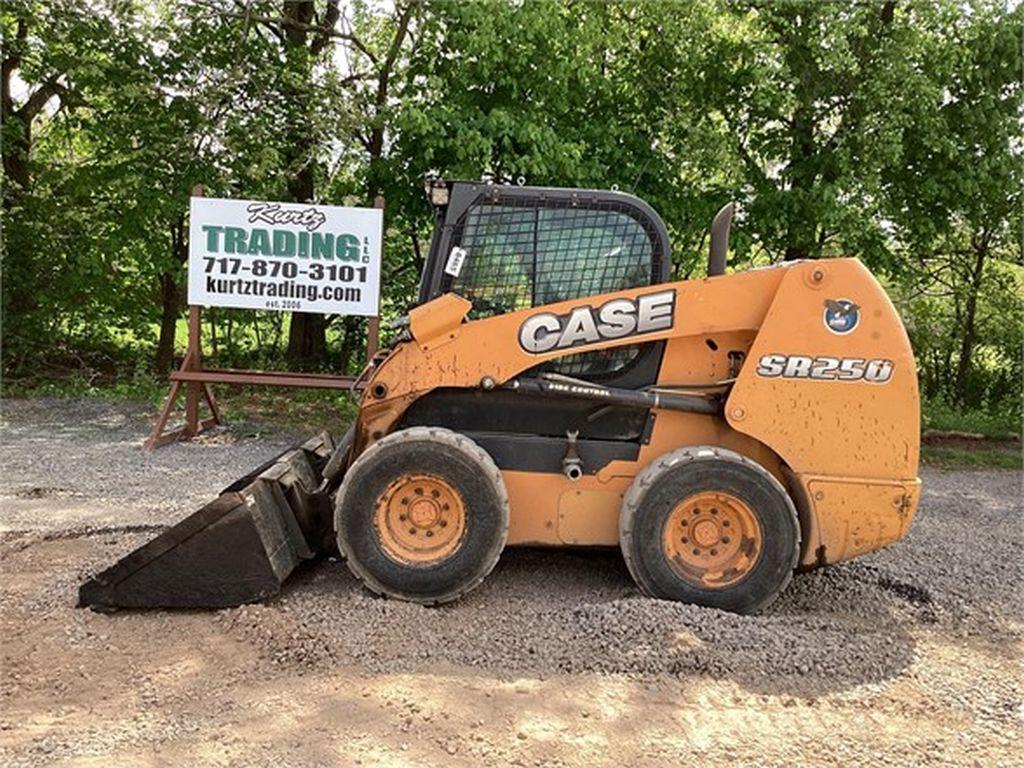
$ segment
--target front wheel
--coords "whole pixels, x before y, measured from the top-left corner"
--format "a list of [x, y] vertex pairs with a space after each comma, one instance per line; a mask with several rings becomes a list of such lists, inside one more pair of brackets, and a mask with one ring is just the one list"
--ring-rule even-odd
[[634, 481], [624, 499], [620, 517], [620, 545], [628, 568], [637, 584], [650, 596], [681, 601], [742, 613], [756, 612], [771, 603], [788, 584], [799, 555], [800, 533], [797, 515], [791, 499], [777, 479], [761, 466], [735, 452], [715, 447], [692, 447], [668, 453], [653, 462]]
[[509, 521], [509, 502], [499, 469], [480, 447], [464, 435], [437, 427], [415, 427], [392, 433], [367, 449], [350, 467], [336, 497], [335, 528], [339, 549], [350, 569], [372, 592], [414, 602], [436, 604], [454, 600], [477, 586], [494, 567], [505, 544]]

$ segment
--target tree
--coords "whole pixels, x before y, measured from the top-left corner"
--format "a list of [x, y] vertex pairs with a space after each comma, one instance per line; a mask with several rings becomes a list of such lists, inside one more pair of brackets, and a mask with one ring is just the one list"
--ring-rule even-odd
[[[671, 7], [655, 2], [398, 0], [238, 0], [51, 2], [13, 0], [2, 8], [3, 292], [5, 373], [32, 362], [119, 370], [152, 353], [158, 371], [170, 366], [184, 297], [187, 197], [197, 182], [211, 195], [369, 204], [378, 193], [388, 198], [383, 312], [401, 314], [414, 299], [432, 222], [421, 181], [429, 174], [635, 191], [654, 205], [670, 227], [675, 277], [701, 273], [709, 220], [725, 201], [741, 202], [732, 248], [733, 267], [788, 258], [856, 254], [887, 282], [907, 314], [927, 393], [973, 406], [1020, 390], [1019, 338], [1021, 163], [1020, 7], [1010, 11], [993, 0], [920, 4], [701, 0]], [[362, 319], [295, 315], [286, 326], [278, 313], [210, 311], [205, 318], [234, 361], [279, 365], [285, 328], [291, 365], [323, 366], [331, 339], [330, 365], [351, 370], [365, 337]]]
[[[47, 5], [29, 0], [15, 0], [6, 4], [2, 15], [3, 57], [0, 66], [0, 130], [2, 134], [2, 156], [5, 175], [14, 185], [5, 196], [6, 203], [19, 191], [27, 191], [31, 183], [30, 157], [32, 148], [33, 127], [54, 99], [60, 110], [83, 103], [75, 85], [76, 51], [67, 49], [62, 43], [73, 40], [84, 49], [104, 35], [106, 27], [102, 18], [72, 2], [61, 2]], [[19, 99], [15, 95], [16, 79], [26, 86], [24, 95]]]
[[4, 5], [0, 15], [4, 49], [0, 66], [0, 137], [4, 174], [3, 203], [4, 218], [3, 299], [3, 323], [8, 348], [15, 350], [7, 359], [17, 369], [31, 351], [45, 342], [39, 331], [55, 325], [57, 320], [43, 309], [42, 293], [62, 285], [72, 289], [89, 263], [71, 265], [64, 250], [73, 237], [74, 215], [59, 217], [50, 189], [67, 181], [64, 175], [37, 161], [39, 143], [45, 143], [54, 127], [87, 103], [83, 84], [92, 55], [109, 37], [109, 15], [71, 2], [40, 3], [29, 0], [16, 0]]
[[[982, 391], [970, 382], [979, 340], [978, 326], [988, 280], [999, 280], [1001, 292], [1020, 293], [992, 261], [1021, 262], [1019, 213], [1024, 202], [1024, 146], [1020, 141], [1022, 83], [1020, 42], [1024, 31], [1024, 8], [1008, 13], [1000, 2], [973, 2], [965, 14], [961, 8], [941, 7], [922, 13], [916, 20], [924, 36], [915, 64], [921, 74], [907, 109], [913, 128], [904, 132], [901, 157], [886, 173], [890, 214], [907, 249], [918, 291], [947, 300], [952, 311], [947, 328], [935, 329], [949, 341], [931, 340], [931, 346], [945, 350], [936, 384], [957, 404], [977, 404]], [[1005, 323], [1021, 322], [1009, 312]]]
[[[675, 159], [665, 152], [663, 138], [674, 100], [677, 51], [685, 49], [686, 23], [666, 29], [662, 9], [655, 5], [547, 1], [514, 4], [505, 2], [432, 2], [418, 32], [418, 42], [399, 90], [392, 151], [387, 166], [391, 181], [387, 199], [397, 201], [408, 221], [412, 239], [403, 269], [419, 268], [418, 241], [431, 222], [422, 194], [422, 179], [431, 172], [451, 178], [490, 178], [539, 185], [611, 187], [640, 192], [664, 213], [679, 240], [692, 236], [689, 190], [679, 188]], [[687, 8], [679, 7], [679, 16], [687, 17]], [[698, 232], [706, 226], [703, 215]]]
[[[390, 79], [410, 29], [412, 14], [419, 4], [413, 0], [397, 6], [391, 18], [382, 17], [357, 3], [354, 9], [355, 21], [344, 16], [337, 0], [327, 0], [322, 5], [312, 0], [282, 0], [278, 2], [238, 3], [229, 12], [213, 5], [207, 6], [245, 32], [251, 28], [271, 55], [276, 69], [276, 90], [264, 94], [266, 100], [280, 103], [281, 135], [277, 145], [287, 179], [287, 197], [297, 202], [315, 201], [318, 182], [325, 182], [332, 144], [361, 141], [369, 155], [369, 165], [383, 153], [386, 125], [383, 113], [388, 104]], [[325, 361], [328, 318], [312, 313], [292, 313], [287, 355], [294, 366], [304, 367], [320, 365]], [[369, 109], [359, 118], [354, 118], [351, 104], [364, 103], [368, 82], [373, 91]], [[356, 29], [361, 18], [363, 28], [373, 34], [367, 39]], [[330, 128], [349, 129], [340, 136]], [[382, 28], [391, 28], [390, 33], [379, 34]]]
[[717, 5], [695, 19], [702, 26], [699, 45], [691, 52], [679, 84], [682, 108], [688, 112], [671, 138], [677, 155], [693, 153], [735, 170], [732, 194], [742, 202], [743, 226], [757, 238], [749, 245], [773, 259], [811, 258], [844, 251], [856, 252], [876, 267], [887, 265], [890, 256], [878, 216], [878, 173], [892, 162], [902, 128], [899, 119], [906, 50], [912, 43], [910, 11], [892, 1], [881, 3], [811, 3], [782, 0], [768, 3], [757, 1]]

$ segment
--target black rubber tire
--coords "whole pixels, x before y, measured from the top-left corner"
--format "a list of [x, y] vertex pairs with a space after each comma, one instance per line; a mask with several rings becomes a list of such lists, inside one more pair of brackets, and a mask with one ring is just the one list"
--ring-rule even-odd
[[[656, 460], [637, 476], [624, 498], [620, 516], [620, 546], [629, 571], [640, 588], [648, 595], [741, 613], [752, 613], [767, 607], [788, 585], [797, 562], [800, 544], [800, 529], [797, 514], [792, 501], [779, 481], [760, 465], [737, 453], [718, 447], [698, 446], [668, 453]], [[722, 588], [702, 588], [683, 579], [671, 566], [663, 550], [662, 539], [665, 521], [679, 501], [701, 491], [726, 491], [746, 502], [756, 516], [762, 532], [762, 550], [751, 571], [740, 581]]]
[[[375, 593], [417, 603], [432, 605], [452, 601], [478, 586], [495, 566], [506, 542], [509, 522], [509, 502], [500, 471], [488, 454], [466, 436], [438, 427], [413, 427], [390, 434], [367, 449], [349, 468], [336, 497], [335, 526], [339, 550], [353, 574]], [[402, 473], [428, 472], [442, 477], [460, 492], [466, 504], [466, 529], [458, 549], [441, 563], [429, 566], [413, 566], [400, 564], [385, 553], [373, 522], [374, 502], [390, 483]]]

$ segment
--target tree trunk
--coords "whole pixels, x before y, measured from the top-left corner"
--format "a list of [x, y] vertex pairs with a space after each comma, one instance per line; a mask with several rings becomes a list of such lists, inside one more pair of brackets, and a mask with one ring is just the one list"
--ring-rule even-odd
[[159, 277], [162, 312], [159, 337], [154, 364], [154, 372], [159, 375], [166, 374], [172, 366], [176, 333], [176, 326], [179, 314], [180, 302], [180, 296], [176, 280], [173, 274], [164, 271]]
[[[301, 67], [303, 76], [300, 84], [285, 96], [292, 105], [289, 130], [288, 166], [291, 172], [288, 185], [290, 198], [296, 202], [311, 202], [314, 197], [314, 141], [307, 118], [308, 108], [302, 107], [308, 103], [313, 60], [318, 51], [319, 38], [315, 38], [308, 49], [309, 37], [308, 25], [313, 23], [315, 17], [313, 0], [283, 1], [283, 17], [296, 23], [284, 27], [286, 47], [292, 49], [287, 59], [291, 65]], [[326, 357], [326, 323], [323, 315], [310, 313], [292, 313], [289, 328], [287, 359], [292, 367], [302, 370], [322, 366]]]
[[787, 261], [810, 258], [814, 255], [817, 225], [815, 213], [807, 199], [816, 184], [814, 124], [812, 111], [810, 105], [799, 107], [793, 116], [790, 134], [790, 155], [786, 170], [790, 183], [786, 246], [784, 258]]
[[316, 313], [306, 313], [292, 312], [291, 317], [287, 354], [288, 360], [299, 369], [312, 368], [326, 360], [326, 325], [324, 316]]
[[[349, 372], [352, 356], [358, 354], [358, 350], [362, 345], [363, 339], [361, 318], [350, 316], [342, 318], [343, 333], [341, 345], [340, 362], [343, 374]], [[366, 360], [358, 360], [356, 368], [361, 368]]]
[[[182, 297], [176, 270], [160, 272], [159, 281], [161, 308], [161, 324], [153, 368], [155, 373], [160, 374], [166, 373], [172, 365], [176, 332], [176, 325], [180, 310]], [[171, 253], [173, 260], [182, 265], [186, 264], [188, 259], [188, 240], [184, 214], [180, 214], [170, 225]]]
[[[30, 182], [28, 164], [29, 152], [31, 145], [31, 122], [35, 114], [24, 115], [25, 107], [15, 110], [13, 92], [14, 77], [21, 64], [21, 48], [27, 38], [28, 24], [26, 20], [18, 19], [15, 39], [8, 47], [7, 54], [0, 65], [0, 125], [4, 132], [4, 141], [1, 149], [3, 166], [6, 177], [22, 190], [27, 190]], [[14, 192], [11, 184], [5, 185], [4, 208], [8, 209], [12, 205]]]
[[963, 335], [961, 341], [959, 357], [957, 364], [954, 385], [954, 400], [961, 405], [967, 404], [968, 377], [971, 369], [973, 351], [976, 341], [976, 315], [978, 294], [980, 290], [984, 271], [984, 264], [987, 252], [987, 238], [983, 238], [981, 242], [976, 246], [976, 257], [975, 264], [970, 276], [970, 288], [967, 294], [963, 322]]
[[787, 203], [784, 260], [789, 261], [813, 256], [817, 213], [810, 201], [811, 194], [817, 183], [816, 106], [818, 87], [814, 55], [806, 40], [806, 29], [820, 22], [819, 16], [812, 2], [807, 8], [800, 4], [784, 5], [780, 8], [785, 28], [780, 41], [784, 43], [784, 61], [793, 79], [793, 96], [795, 103], [788, 121], [788, 155], [782, 175], [784, 185], [788, 185], [785, 198]]
[[215, 360], [219, 355], [218, 344], [219, 346], [217, 316], [216, 308], [210, 307], [205, 313], [208, 319], [211, 333], [211, 348], [212, 356]]
[[[26, 96], [20, 107], [15, 107], [14, 95], [16, 78], [22, 64], [22, 54], [25, 48], [28, 35], [28, 20], [18, 19], [14, 39], [8, 43], [4, 58], [0, 62], [0, 125], [5, 135], [1, 154], [6, 177], [23, 191], [29, 189], [31, 183], [30, 154], [32, 146], [32, 129], [34, 121], [42, 112], [51, 98], [59, 95], [62, 105], [80, 101], [53, 77], [48, 78]], [[9, 208], [16, 190], [10, 185], [5, 185], [4, 207]]]
[[[287, 355], [289, 363], [300, 370], [319, 367], [325, 362], [327, 349], [326, 336], [326, 322], [323, 315], [314, 313], [292, 313], [290, 322]], [[299, 161], [303, 163], [289, 182], [289, 192], [296, 202], [312, 201], [314, 187], [313, 168], [309, 158], [310, 141], [307, 137], [297, 142], [299, 153]]]
[[[4, 172], [9, 180], [22, 190], [28, 190], [30, 183], [28, 161], [31, 145], [30, 125], [16, 117], [11, 117], [11, 121], [16, 123], [17, 128], [7, 129], [11, 138], [3, 143], [3, 149], [2, 156]], [[7, 194], [5, 198], [9, 208], [12, 195]]]

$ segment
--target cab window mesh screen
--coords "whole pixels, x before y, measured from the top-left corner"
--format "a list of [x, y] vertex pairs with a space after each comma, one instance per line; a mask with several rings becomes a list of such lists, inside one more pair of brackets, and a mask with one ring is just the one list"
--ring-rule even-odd
[[[481, 202], [470, 209], [454, 233], [452, 244], [466, 251], [464, 267], [448, 288], [474, 303], [470, 315], [474, 319], [557, 302], [651, 284], [660, 255], [654, 251], [655, 233], [623, 204], [606, 203], [589, 207], [574, 207], [570, 200], [517, 199]], [[598, 352], [574, 354], [546, 364], [543, 368], [577, 376], [610, 374], [621, 370], [637, 357], [638, 347], [633, 346]]]
[[463, 272], [452, 282], [451, 289], [474, 303], [472, 317], [482, 317], [550, 303], [650, 284], [654, 256], [651, 238], [641, 223], [623, 211], [583, 208], [522, 207], [503, 204], [481, 204], [472, 208], [453, 242], [467, 252]]
[[533, 306], [533, 282], [534, 248], [537, 213], [535, 209], [500, 206], [477, 206], [470, 210], [460, 237], [454, 243], [468, 253], [461, 272], [452, 284], [450, 289], [473, 302], [471, 317], [478, 318], [501, 314]]

